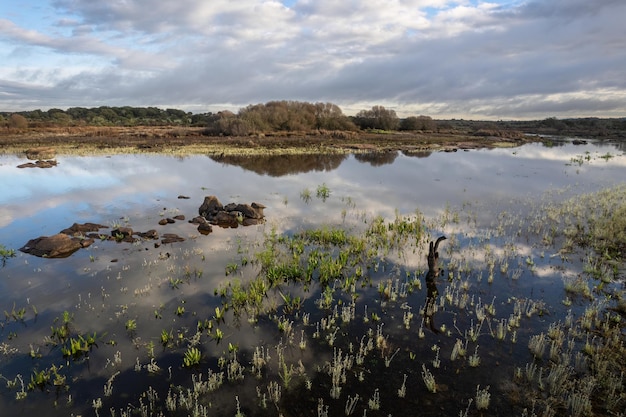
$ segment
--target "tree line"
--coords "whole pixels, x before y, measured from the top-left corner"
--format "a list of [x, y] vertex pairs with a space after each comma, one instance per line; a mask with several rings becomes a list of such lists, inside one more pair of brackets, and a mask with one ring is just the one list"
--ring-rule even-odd
[[205, 115], [197, 115], [176, 109], [162, 109], [154, 107], [132, 107], [128, 106], [118, 107], [101, 106], [96, 108], [73, 107], [66, 110], [55, 108], [44, 111], [40, 109], [13, 113], [0, 113], [0, 122], [9, 123], [15, 123], [15, 115], [23, 117], [30, 127], [81, 126], [154, 126], [175, 125], [179, 126], [200, 125], [206, 122]]
[[114, 107], [104, 106], [92, 108], [74, 107], [65, 110], [53, 108], [46, 111], [38, 110], [15, 112], [0, 112], [0, 127], [19, 129], [46, 127], [85, 126], [165, 126], [202, 127], [206, 135], [242, 136], [282, 132], [299, 133], [314, 131], [389, 131], [450, 132], [500, 136], [504, 134], [525, 133], [586, 136], [591, 137], [626, 137], [626, 118], [581, 118], [559, 119], [551, 117], [542, 120], [522, 121], [476, 121], [459, 119], [445, 120], [434, 120], [429, 116], [422, 115], [399, 118], [394, 110], [379, 106], [359, 111], [355, 116], [344, 115], [340, 107], [332, 103], [314, 103], [283, 100], [251, 105], [242, 108], [236, 113], [229, 111], [194, 113], [172, 108], [162, 109], [155, 107]]
[[54, 108], [44, 111], [39, 109], [12, 113], [0, 112], [0, 126], [21, 129], [26, 128], [76, 126], [186, 126], [205, 127], [206, 134], [240, 136], [276, 132], [304, 132], [316, 130], [345, 131], [354, 131], [367, 129], [390, 130], [435, 130], [435, 122], [429, 116], [417, 116], [400, 119], [393, 110], [380, 106], [375, 106], [368, 110], [362, 110], [355, 116], [344, 115], [340, 107], [332, 103], [314, 103], [283, 100], [251, 105], [240, 109], [237, 113], [229, 111], [194, 113], [169, 108], [164, 110], [156, 107], [114, 107], [104, 106], [92, 108], [74, 107], [65, 110]]

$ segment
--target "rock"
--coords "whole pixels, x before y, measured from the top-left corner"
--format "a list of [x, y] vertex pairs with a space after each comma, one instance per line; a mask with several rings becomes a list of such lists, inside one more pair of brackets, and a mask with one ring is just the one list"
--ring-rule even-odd
[[241, 225], [246, 226], [256, 225], [260, 224], [264, 222], [264, 219], [246, 218], [244, 218]]
[[189, 219], [189, 223], [194, 224], [206, 224], [207, 222], [207, 221], [204, 217], [200, 216], [197, 216], [190, 220]]
[[[118, 227], [112, 230], [110, 236], [93, 233], [103, 228], [109, 227], [91, 222], [82, 224], [75, 223], [73, 225], [50, 237], [44, 236], [31, 240], [19, 250], [26, 253], [41, 257], [60, 258], [69, 256], [80, 248], [86, 248], [92, 245], [96, 239], [103, 239], [132, 243], [138, 241], [139, 238], [156, 240], [159, 239], [159, 234], [156, 230], [152, 229], [145, 232], [139, 232], [135, 233], [131, 227]], [[162, 243], [171, 243], [184, 241], [185, 239], [174, 234], [165, 234]], [[160, 243], [155, 243], [155, 247], [159, 247]]]
[[168, 233], [163, 235], [163, 239], [161, 241], [162, 244], [166, 244], [179, 242], [183, 242], [185, 239], [175, 234]]
[[254, 202], [253, 202], [252, 202], [251, 206], [259, 213], [261, 214], [261, 218], [262, 217], [264, 216], [263, 209], [267, 207], [262, 204]]
[[190, 196], [180, 195], [179, 194], [178, 199], [190, 199], [190, 197], [188, 197]]
[[160, 219], [158, 223], [160, 225], [164, 225], [168, 224], [168, 223], [167, 219], [163, 218], [164, 219]]
[[206, 223], [200, 223], [197, 228], [198, 232], [204, 235], [208, 235], [209, 234], [212, 232], [212, 227], [210, 224]]
[[80, 244], [82, 248], [86, 248], [90, 246], [95, 242], [94, 239], [90, 238], [80, 239]]
[[132, 228], [128, 227], [120, 227], [113, 229], [111, 232], [111, 236], [112, 236], [118, 240], [122, 240], [124, 239], [131, 238], [133, 234], [134, 233]]
[[88, 222], [83, 224], [74, 223], [73, 225], [68, 228], [64, 229], [60, 232], [71, 236], [84, 235], [88, 233], [94, 232], [98, 232], [101, 228], [108, 228], [108, 226]]
[[183, 215], [176, 215], [178, 216], [174, 216], [173, 219], [183, 221], [185, 220], [185, 216]]
[[572, 142], [573, 145], [586, 145], [588, 141], [579, 139], [574, 139]]
[[58, 258], [63, 258], [69, 256], [82, 247], [80, 238], [75, 238], [63, 233], [59, 233], [49, 237], [45, 236], [30, 240], [24, 247], [20, 248], [20, 251], [41, 257]]
[[253, 202], [252, 204], [243, 204], [229, 203], [224, 207], [215, 196], [207, 196], [199, 209], [200, 215], [206, 219], [209, 223], [225, 228], [229, 227], [234, 228], [240, 224], [245, 225], [253, 225], [261, 223], [264, 217], [263, 209], [266, 207], [261, 204]]
[[158, 232], [154, 229], [151, 229], [145, 232], [141, 232], [137, 233], [138, 236], [145, 239], [151, 239], [155, 240], [159, 238], [159, 236]]
[[214, 216], [219, 212], [224, 210], [223, 206], [216, 196], [207, 196], [202, 204], [199, 209], [199, 214], [204, 217], [208, 219]]
[[132, 243], [138, 240], [133, 237], [134, 231], [129, 227], [119, 227], [116, 229], [111, 230], [111, 236], [118, 242], [125, 242]]
[[18, 165], [17, 168], [51, 168], [55, 166], [57, 166], [57, 161], [51, 160], [38, 160], [34, 163], [31, 162]]
[[243, 216], [244, 218], [259, 219], [263, 218], [263, 213], [261, 208], [259, 212], [259, 210], [254, 208], [250, 205], [246, 204], [237, 204], [234, 209], [230, 211], [235, 211], [240, 212]]
[[210, 223], [217, 225], [223, 228], [234, 228], [238, 227], [239, 223], [238, 218], [236, 212], [230, 211], [232, 212], [220, 211], [216, 215], [209, 219]]

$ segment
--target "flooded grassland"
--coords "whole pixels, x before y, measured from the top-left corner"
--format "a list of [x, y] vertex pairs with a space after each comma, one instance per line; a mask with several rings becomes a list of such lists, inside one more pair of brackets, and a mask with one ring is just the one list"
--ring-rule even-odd
[[[533, 142], [520, 147], [445, 153], [387, 152], [243, 157], [227, 155], [155, 155], [61, 156], [52, 168], [17, 168], [25, 159], [15, 155], [0, 156], [0, 257], [0, 306], [5, 313], [0, 330], [0, 409], [3, 415], [181, 415], [307, 415], [311, 416], [380, 415], [498, 415], [620, 415], [626, 406], [624, 375], [626, 369], [624, 256], [626, 247], [626, 158], [618, 145], [597, 142], [575, 145], [566, 140], [549, 146]], [[224, 228], [215, 225], [204, 235], [191, 222], [206, 196], [216, 196], [224, 203], [255, 203], [265, 206], [263, 223]], [[38, 257], [19, 251], [29, 240], [90, 222], [101, 225], [93, 242], [63, 258]], [[429, 265], [430, 244], [440, 237], [436, 269]], [[123, 227], [158, 233], [126, 239]], [[184, 240], [163, 243], [166, 233]]]

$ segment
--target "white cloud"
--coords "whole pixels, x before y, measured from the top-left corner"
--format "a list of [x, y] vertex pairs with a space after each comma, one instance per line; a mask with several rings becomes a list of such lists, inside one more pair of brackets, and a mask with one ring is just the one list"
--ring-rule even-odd
[[29, 27], [26, 21], [0, 20], [0, 44], [5, 52], [0, 52], [0, 94], [11, 99], [4, 102], [0, 111], [27, 108], [46, 90], [40, 107], [111, 105], [162, 105], [200, 110], [215, 103], [231, 103], [234, 107], [277, 99], [335, 102], [347, 112], [359, 103], [365, 108], [380, 103], [396, 109], [400, 115], [416, 112], [441, 117], [487, 118], [532, 118], [554, 116], [616, 116], [624, 114], [625, 81], [621, 69], [626, 67], [626, 48], [620, 16], [626, 14], [626, 4], [620, 1], [538, 0], [518, 3], [430, 0], [344, 2], [303, 0], [292, 2], [245, 0], [155, 2], [147, 0], [98, 2], [85, 0], [54, 0], [45, 10], [57, 11], [48, 26]]

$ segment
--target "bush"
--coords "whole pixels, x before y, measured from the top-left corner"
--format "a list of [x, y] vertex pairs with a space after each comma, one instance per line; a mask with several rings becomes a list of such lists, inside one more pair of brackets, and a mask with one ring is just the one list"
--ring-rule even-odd
[[9, 118], [9, 127], [16, 129], [24, 129], [28, 128], [28, 121], [24, 116], [14, 113]]
[[411, 116], [404, 119], [400, 122], [399, 130], [408, 131], [433, 131], [436, 129], [436, 125], [433, 119], [429, 116], [421, 116], [417, 117]]
[[355, 124], [362, 129], [396, 130], [399, 125], [399, 120], [394, 110], [387, 109], [382, 106], [373, 106], [371, 110], [363, 110], [358, 113], [357, 114], [354, 119]]

